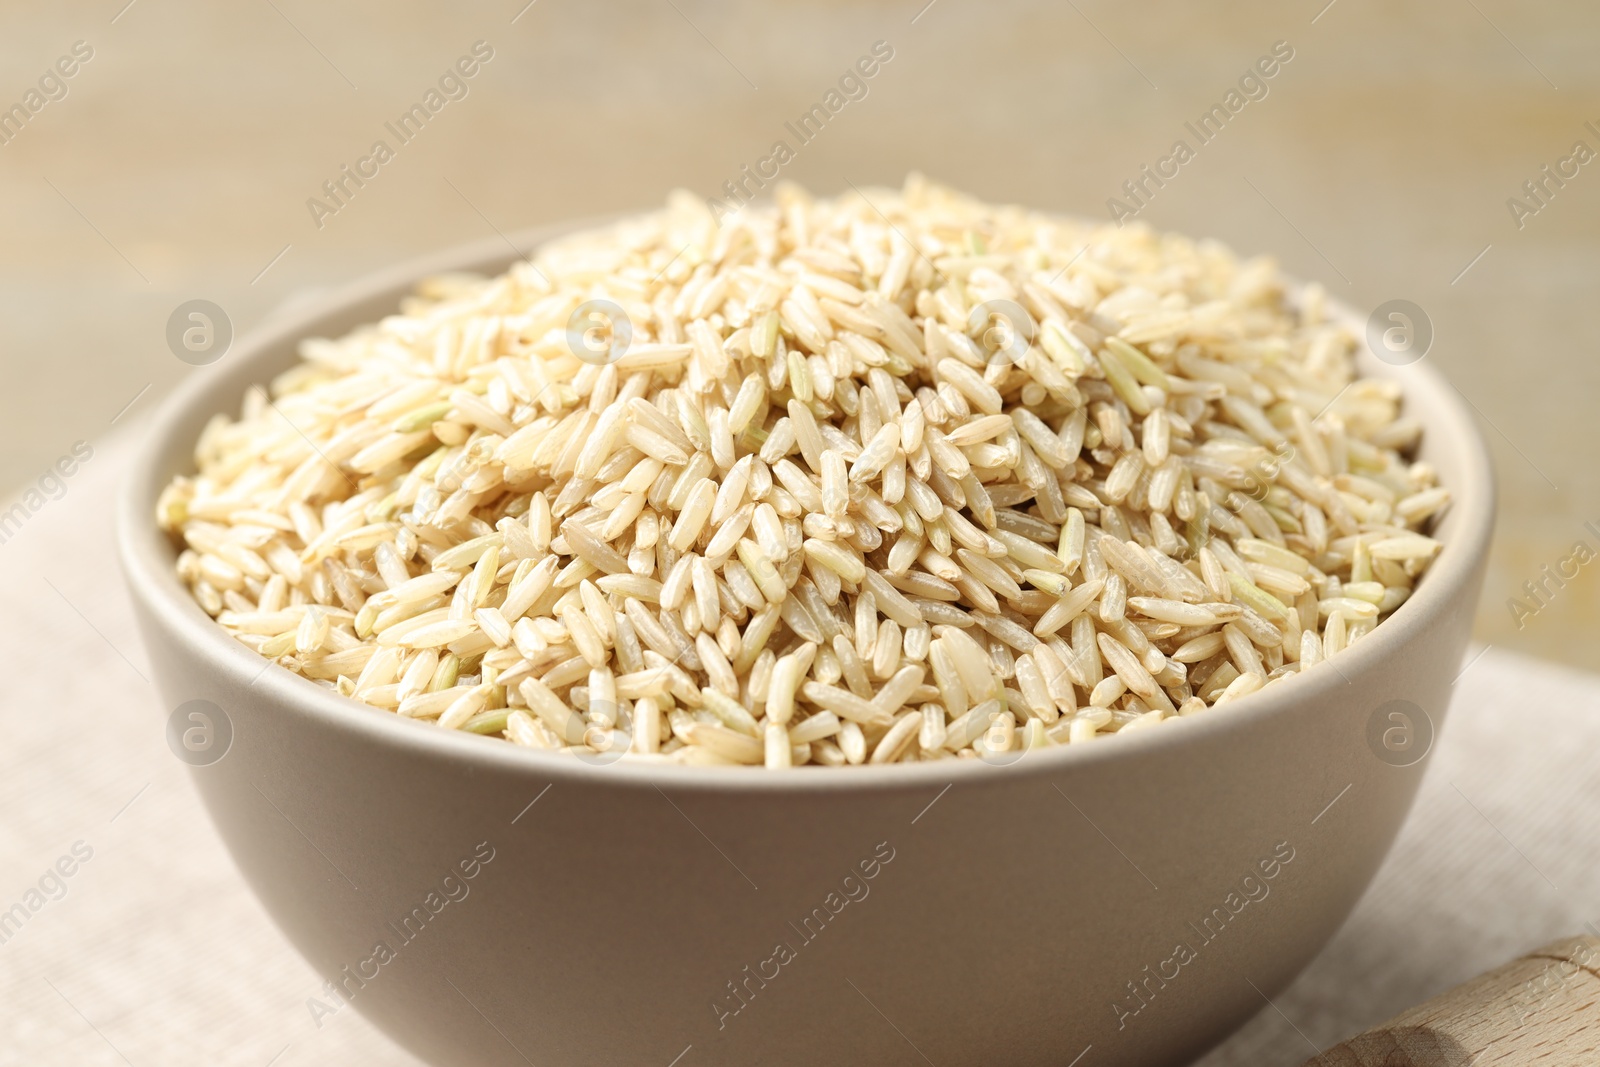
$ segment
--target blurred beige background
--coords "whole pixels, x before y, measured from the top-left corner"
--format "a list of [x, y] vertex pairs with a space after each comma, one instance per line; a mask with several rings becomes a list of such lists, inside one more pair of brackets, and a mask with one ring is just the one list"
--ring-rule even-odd
[[[734, 4], [665, 0], [588, 5], [563, 0], [325, 5], [301, 0], [74, 0], [0, 12], [0, 107], [16, 102], [79, 40], [94, 55], [0, 152], [0, 334], [7, 375], [0, 485], [17, 492], [79, 440], [104, 440], [122, 409], [145, 411], [190, 369], [166, 350], [164, 324], [177, 303], [202, 296], [224, 306], [241, 332], [294, 292], [338, 283], [404, 256], [538, 222], [651, 205], [678, 184], [707, 195], [757, 157], [877, 39], [890, 42], [895, 58], [784, 173], [827, 193], [920, 170], [985, 196], [1100, 216], [1121, 182], [1158, 157], [1278, 39], [1293, 45], [1295, 59], [1142, 213], [1154, 225], [1220, 237], [1244, 252], [1268, 251], [1364, 311], [1397, 296], [1422, 304], [1437, 330], [1431, 358], [1480, 410], [1502, 479], [1501, 535], [1477, 627], [1482, 640], [1593, 667], [1600, 580], [1585, 569], [1519, 630], [1505, 602], [1544, 565], [1562, 560], [1600, 514], [1600, 483], [1591, 464], [1600, 429], [1589, 411], [1598, 380], [1592, 295], [1600, 269], [1600, 165], [1585, 167], [1519, 230], [1505, 201], [1581, 138], [1600, 149], [1585, 120], [1600, 120], [1600, 12], [1591, 5], [1474, 0], [1384, 4], [1370, 0], [1237, 0], [1211, 5], [938, 1]], [[304, 204], [480, 38], [495, 50], [463, 100], [453, 102], [319, 230]]]

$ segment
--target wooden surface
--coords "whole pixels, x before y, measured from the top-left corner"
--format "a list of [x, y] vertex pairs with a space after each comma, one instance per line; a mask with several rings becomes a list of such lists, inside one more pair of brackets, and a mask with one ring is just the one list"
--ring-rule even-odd
[[1600, 1062], [1600, 938], [1585, 936], [1555, 941], [1405, 1012], [1309, 1061], [1306, 1067], [1591, 1067]]
[[[1591, 310], [1600, 263], [1600, 164], [1589, 164], [1518, 230], [1505, 204], [1545, 164], [1555, 164], [1600, 116], [1600, 6], [1569, 0], [1385, 4], [1375, 0], [1148, 1], [785, 0], [740, 6], [701, 0], [620, 0], [606, 5], [517, 0], [315, 2], [311, 0], [66, 0], [0, 9], [0, 103], [10, 105], [77, 39], [96, 55], [0, 155], [0, 342], [9, 402], [0, 430], [0, 490], [33, 480], [77, 439], [93, 440], [134, 396], [142, 409], [191, 369], [167, 352], [163, 326], [178, 302], [201, 296], [219, 303], [245, 329], [293, 291], [336, 283], [408, 255], [549, 220], [654, 205], [674, 185], [709, 196], [756, 159], [879, 38], [896, 56], [783, 173], [831, 194], [921, 170], [987, 197], [1094, 215], [1281, 38], [1296, 57], [1140, 214], [1155, 225], [1222, 238], [1244, 252], [1266, 251], [1366, 311], [1393, 297], [1419, 302], [1435, 322], [1434, 360], [1481, 410], [1502, 478], [1503, 520], [1478, 627], [1480, 639], [1594, 668], [1600, 583], [1587, 567], [1519, 630], [1506, 603], [1547, 564], [1557, 566], [1600, 513], [1600, 422], [1584, 414], [1600, 387], [1600, 321]], [[478, 38], [496, 49], [464, 100], [455, 101], [320, 230], [304, 205]]]

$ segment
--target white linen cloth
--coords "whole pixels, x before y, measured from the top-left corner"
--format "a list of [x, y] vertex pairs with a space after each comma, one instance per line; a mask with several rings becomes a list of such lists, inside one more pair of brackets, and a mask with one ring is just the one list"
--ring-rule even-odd
[[[66, 856], [43, 904], [0, 946], [0, 1067], [418, 1067], [355, 1012], [341, 1012], [318, 1028], [305, 1006], [321, 979], [293, 951], [240, 880], [186, 777], [186, 768], [167, 750], [165, 711], [146, 679], [149, 674], [117, 567], [110, 505], [139, 429], [136, 423], [96, 444], [63, 496], [40, 507], [0, 548], [0, 641], [7, 677], [0, 697], [0, 911], [20, 901]], [[1295, 1067], [1321, 1049], [1541, 943], [1600, 922], [1600, 872], [1592, 840], [1600, 829], [1600, 679], [1493, 649], [1474, 649], [1416, 807], [1390, 858], [1351, 919], [1289, 990], [1195, 1067]]]

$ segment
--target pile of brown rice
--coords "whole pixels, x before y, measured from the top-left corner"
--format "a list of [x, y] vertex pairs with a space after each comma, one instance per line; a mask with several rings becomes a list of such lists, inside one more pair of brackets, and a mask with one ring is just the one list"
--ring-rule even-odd
[[[340, 339], [305, 341], [302, 363], [247, 397], [239, 420], [216, 417], [196, 445], [197, 475], [176, 479], [161, 498], [158, 522], [184, 543], [177, 570], [203, 608], [240, 641], [288, 669], [378, 709], [585, 757], [784, 767], [975, 757], [1007, 761], [1033, 749], [1142, 729], [1236, 699], [1338, 654], [1404, 601], [1440, 546], [1420, 531], [1449, 501], [1430, 467], [1406, 460], [1419, 435], [1391, 382], [1354, 377], [1352, 334], [1327, 318], [1318, 286], [1290, 296], [1273, 263], [1135, 225], [1117, 229], [981, 203], [913, 177], [903, 189], [817, 200], [796, 187], [718, 223], [699, 200], [681, 193], [663, 211], [549, 244], [499, 278], [432, 278], [394, 315]], [[609, 332], [588, 314], [591, 300], [614, 304]]]

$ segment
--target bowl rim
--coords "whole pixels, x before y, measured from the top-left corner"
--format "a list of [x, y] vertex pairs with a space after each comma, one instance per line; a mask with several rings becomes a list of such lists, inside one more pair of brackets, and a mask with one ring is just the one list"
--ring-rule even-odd
[[[1467, 405], [1442, 373], [1423, 359], [1406, 366], [1385, 365], [1359, 346], [1356, 359], [1362, 373], [1401, 381], [1408, 405], [1426, 405], [1437, 419], [1430, 433], [1461, 453], [1461, 478], [1451, 488], [1450, 534], [1415, 593], [1363, 640], [1301, 674], [1239, 700], [1222, 713], [1191, 716], [1113, 743], [1051, 746], [1002, 766], [975, 759], [860, 766], [778, 774], [761, 767], [682, 766], [621, 759], [603, 766], [489, 737], [446, 730], [338, 695], [263, 658], [230, 637], [202, 610], [176, 576], [172, 544], [153, 522], [156, 498], [171, 476], [167, 455], [189, 456], [204, 412], [235, 412], [245, 389], [277, 373], [269, 367], [304, 337], [324, 335], [318, 325], [364, 303], [402, 295], [426, 276], [454, 271], [500, 272], [542, 243], [581, 230], [626, 221], [627, 216], [610, 215], [524, 229], [507, 236], [482, 239], [406, 260], [271, 313], [215, 364], [195, 369], [163, 403], [148, 426], [116, 505], [117, 547], [130, 594], [172, 637], [208, 659], [228, 690], [249, 692], [325, 727], [350, 731], [375, 747], [434, 757], [557, 781], [683, 792], [923, 791], [931, 787], [988, 784], [1053, 775], [1090, 762], [1139, 760], [1147, 754], [1223, 736], [1287, 713], [1292, 706], [1331, 693], [1443, 617], [1486, 556], [1493, 529], [1496, 488], [1490, 453]], [[1362, 337], [1357, 317], [1333, 300], [1329, 309]]]

